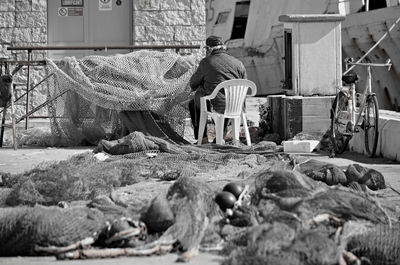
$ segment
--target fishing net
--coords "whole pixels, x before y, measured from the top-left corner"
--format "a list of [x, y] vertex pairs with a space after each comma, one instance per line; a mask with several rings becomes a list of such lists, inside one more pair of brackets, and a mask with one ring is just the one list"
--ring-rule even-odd
[[370, 264], [379, 265], [391, 265], [400, 264], [400, 224], [396, 224], [391, 227], [387, 225], [379, 225], [372, 228], [367, 231], [367, 232], [353, 236], [347, 244], [347, 250], [353, 253], [357, 256], [363, 259]]
[[0, 252], [0, 256], [31, 255], [35, 254], [35, 246], [58, 246], [60, 247], [67, 246], [89, 237], [97, 238], [105, 224], [104, 216], [99, 210], [82, 207], [76, 207], [67, 209], [63, 209], [55, 206], [51, 207], [35, 206], [35, 207], [0, 208], [0, 221], [1, 225], [0, 230], [1, 235]]
[[165, 52], [144, 50], [125, 54], [120, 54], [113, 56], [89, 56], [79, 59], [72, 57], [66, 57], [59, 61], [47, 60], [47, 68], [51, 75], [47, 80], [49, 91], [48, 109], [52, 117], [51, 124], [52, 133], [57, 140], [54, 145], [68, 145], [97, 144], [99, 139], [115, 139], [122, 135], [122, 125], [118, 113], [125, 111], [155, 113], [156, 121], [147, 121], [162, 124], [168, 124], [177, 135], [183, 136], [184, 120], [188, 115], [185, 103], [190, 97], [191, 90], [187, 83], [195, 68], [197, 60], [196, 55], [182, 56], [172, 52]]
[[[262, 261], [268, 261], [274, 264], [337, 264], [341, 255], [343, 255], [342, 246], [351, 253], [360, 264], [398, 264], [400, 243], [398, 239], [399, 227], [398, 221], [399, 211], [395, 212], [388, 211], [389, 199], [379, 201], [363, 192], [357, 192], [341, 186], [330, 187], [323, 183], [315, 181], [293, 171], [274, 171], [269, 170], [259, 172], [254, 175], [254, 190], [252, 194], [252, 205], [243, 207], [255, 207], [255, 211], [246, 212], [257, 216], [258, 224], [251, 224], [246, 233], [230, 239], [231, 242], [224, 251], [227, 257], [223, 264], [263, 264]], [[249, 218], [247, 215], [241, 218]], [[329, 164], [323, 166], [328, 168]]]
[[43, 163], [26, 172], [10, 176], [4, 179], [4, 185], [12, 190], [6, 200], [7, 205], [13, 206], [20, 205], [33, 205], [38, 203], [45, 205], [55, 205], [60, 201], [90, 200], [99, 195], [108, 194], [117, 188], [132, 185], [139, 186], [149, 182], [153, 186], [153, 190], [139, 195], [129, 202], [141, 209], [156, 193], [157, 181], [171, 181], [183, 176], [193, 176], [199, 174], [211, 179], [223, 178], [228, 176], [232, 177], [241, 172], [245, 177], [261, 167], [268, 166], [279, 158], [273, 158], [275, 152], [269, 148], [262, 151], [269, 152], [272, 157], [269, 162], [265, 156], [256, 154], [248, 155], [239, 152], [249, 150], [236, 147], [220, 146], [226, 151], [231, 149], [231, 152], [220, 152], [213, 149], [203, 148], [189, 145], [185, 146], [174, 145], [167, 141], [153, 136], [147, 136], [139, 132], [134, 132], [123, 139], [121, 148], [137, 151], [125, 153], [121, 151], [117, 152], [119, 155], [108, 156], [104, 153], [97, 153], [109, 157], [104, 161], [99, 161], [95, 155], [91, 152], [76, 155], [65, 161]]
[[[344, 248], [359, 259], [371, 260], [371, 264], [381, 258], [381, 253], [387, 256], [387, 261], [379, 264], [396, 264], [399, 246], [397, 229], [400, 212], [382, 193], [379, 198], [339, 185], [331, 185], [315, 180], [300, 172], [302, 161], [298, 157], [277, 153], [273, 150], [266, 150], [256, 145], [251, 147], [256, 154], [247, 154], [251, 149], [213, 145], [206, 145], [201, 148], [190, 145], [172, 145], [167, 141], [136, 132], [127, 138], [141, 148], [134, 153], [115, 155], [86, 153], [73, 156], [69, 160], [40, 165], [22, 174], [3, 176], [3, 185], [9, 190], [6, 203], [17, 207], [9, 210], [15, 224], [24, 219], [23, 215], [18, 215], [19, 209], [31, 209], [21, 205], [49, 204], [68, 205], [83, 199], [85, 207], [92, 207], [113, 218], [126, 216], [143, 221], [156, 236], [147, 242], [153, 247], [171, 245], [180, 241], [183, 251], [190, 257], [203, 241], [212, 246], [225, 239], [230, 250], [224, 249], [226, 256], [224, 264], [263, 264], [263, 260], [273, 264], [337, 264]], [[238, 207], [230, 217], [219, 210], [215, 212], [214, 195], [228, 183], [233, 181], [249, 185], [250, 204]], [[95, 249], [91, 250], [82, 249], [74, 252], [74, 258], [84, 257], [91, 251], [92, 257], [103, 257], [117, 255], [141, 255], [159, 252], [147, 252], [119, 250], [115, 253]], [[67, 218], [55, 220], [48, 228], [58, 230], [53, 234], [63, 233], [61, 228]], [[351, 222], [362, 232], [340, 232]], [[326, 163], [315, 167], [314, 176], [323, 168], [329, 169], [330, 165]], [[8, 225], [1, 227], [8, 222], [0, 222], [0, 233], [6, 233]], [[27, 226], [38, 226], [35, 216]], [[55, 209], [54, 205], [47, 208], [46, 215]], [[68, 243], [76, 240], [67, 233]], [[32, 245], [23, 245], [20, 250], [29, 249]], [[357, 166], [357, 172], [369, 171]], [[104, 155], [106, 159], [98, 160], [98, 154]], [[84, 225], [76, 229], [87, 229]], [[379, 243], [375, 245], [368, 243], [375, 241]], [[16, 232], [20, 229], [13, 224]], [[34, 243], [36, 238], [28, 238]], [[103, 222], [104, 217], [97, 219]], [[35, 237], [42, 236], [38, 232]]]
[[336, 165], [329, 163], [322, 162], [314, 159], [310, 159], [306, 161], [299, 163], [297, 166], [298, 171], [302, 173], [315, 180], [321, 181], [329, 185], [335, 185], [340, 184], [344, 186], [350, 186], [359, 187], [355, 184], [359, 184], [365, 186], [372, 190], [377, 190], [386, 188], [385, 180], [383, 175], [379, 172], [373, 169], [365, 167], [359, 164], [352, 164], [348, 165], [347, 169], [344, 171]]

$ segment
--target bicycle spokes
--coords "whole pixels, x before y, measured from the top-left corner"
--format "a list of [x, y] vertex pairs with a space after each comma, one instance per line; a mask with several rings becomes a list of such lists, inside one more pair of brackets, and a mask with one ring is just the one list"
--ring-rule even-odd
[[364, 112], [364, 116], [365, 148], [367, 154], [371, 157], [375, 156], [376, 150], [377, 148], [379, 132], [378, 131], [379, 111], [377, 99], [375, 95], [372, 95], [367, 98], [366, 103], [366, 107]]

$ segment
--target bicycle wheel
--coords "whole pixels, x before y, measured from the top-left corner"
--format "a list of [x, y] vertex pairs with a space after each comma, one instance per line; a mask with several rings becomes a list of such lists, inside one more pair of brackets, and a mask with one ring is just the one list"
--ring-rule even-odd
[[339, 154], [343, 153], [346, 149], [351, 136], [348, 131], [348, 125], [350, 121], [350, 111], [349, 104], [347, 95], [343, 92], [339, 92], [335, 98], [331, 111], [331, 139], [335, 153]]
[[366, 107], [364, 113], [364, 127], [363, 125], [365, 136], [365, 148], [366, 152], [370, 157], [374, 157], [376, 152], [378, 141], [379, 134], [378, 127], [379, 115], [379, 111], [377, 99], [375, 95], [369, 95], [366, 100]]

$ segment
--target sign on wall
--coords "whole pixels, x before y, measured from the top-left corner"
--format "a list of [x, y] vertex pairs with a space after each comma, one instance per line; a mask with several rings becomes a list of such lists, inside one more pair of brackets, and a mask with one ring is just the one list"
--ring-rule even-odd
[[58, 10], [58, 16], [66, 17], [69, 16], [83, 16], [83, 7], [59, 7]]
[[83, 1], [85, 0], [61, 0], [61, 6], [64, 7], [78, 6], [82, 7], [84, 6]]
[[111, 11], [112, 9], [112, 0], [99, 0], [99, 11]]

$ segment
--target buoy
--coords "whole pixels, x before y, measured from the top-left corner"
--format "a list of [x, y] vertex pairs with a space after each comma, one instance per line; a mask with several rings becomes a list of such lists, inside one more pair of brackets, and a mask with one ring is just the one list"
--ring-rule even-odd
[[219, 206], [222, 211], [226, 211], [226, 209], [230, 209], [233, 208], [236, 201], [236, 199], [235, 195], [231, 193], [226, 191], [221, 191], [223, 192], [219, 192], [216, 196], [215, 201]]
[[238, 199], [242, 192], [243, 192], [244, 188], [242, 185], [237, 183], [232, 182], [227, 184], [226, 184], [224, 188], [223, 187], [223, 191], [226, 191], [231, 193]]

